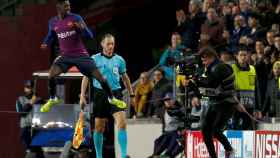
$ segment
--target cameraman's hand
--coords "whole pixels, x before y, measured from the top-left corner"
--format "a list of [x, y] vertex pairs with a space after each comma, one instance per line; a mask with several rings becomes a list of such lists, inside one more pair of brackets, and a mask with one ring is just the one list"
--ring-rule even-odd
[[193, 97], [191, 101], [192, 106], [195, 107], [199, 107], [201, 105], [200, 100], [198, 97]]

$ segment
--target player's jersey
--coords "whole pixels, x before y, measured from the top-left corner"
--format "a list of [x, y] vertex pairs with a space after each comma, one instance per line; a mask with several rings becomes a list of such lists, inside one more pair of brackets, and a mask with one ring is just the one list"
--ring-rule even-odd
[[[65, 19], [59, 19], [57, 16], [50, 19], [49, 22], [49, 32], [43, 43], [48, 44], [55, 36], [56, 35], [58, 39], [59, 43], [60, 50], [62, 55], [67, 56], [81, 56], [88, 55], [88, 54], [82, 41], [81, 36], [81, 35], [85, 35], [90, 37], [92, 38], [93, 36], [91, 32], [86, 26], [81, 16], [76, 14], [70, 13], [63, 18]], [[84, 24], [86, 28], [84, 30], [80, 30], [74, 27], [75, 22], [83, 23]]]
[[[98, 54], [92, 56], [92, 57], [96, 64], [96, 66], [103, 76], [105, 78], [112, 89], [112, 90], [116, 90], [121, 88], [120, 81], [120, 75], [121, 75], [126, 72], [126, 64], [124, 59], [120, 56], [116, 54], [114, 54], [111, 58], [105, 57], [102, 53], [98, 53]], [[95, 79], [93, 81], [93, 85], [95, 88], [102, 89], [102, 88], [99, 82]]]

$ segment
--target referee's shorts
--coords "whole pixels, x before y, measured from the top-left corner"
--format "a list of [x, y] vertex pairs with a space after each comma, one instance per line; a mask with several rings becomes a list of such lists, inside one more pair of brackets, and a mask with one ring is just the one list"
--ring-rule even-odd
[[[93, 88], [93, 115], [98, 118], [107, 118], [117, 112], [123, 111], [125, 110], [117, 107], [117, 106], [110, 104], [108, 100], [108, 96], [104, 90], [96, 88]], [[122, 94], [121, 89], [117, 90], [113, 90], [113, 93], [116, 98], [121, 99], [122, 99]]]

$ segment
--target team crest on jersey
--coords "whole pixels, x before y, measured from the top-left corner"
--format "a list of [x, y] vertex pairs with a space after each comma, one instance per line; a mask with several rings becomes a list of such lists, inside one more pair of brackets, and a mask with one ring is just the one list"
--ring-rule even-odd
[[54, 31], [57, 31], [58, 29], [57, 25], [55, 28], [54, 26]]
[[73, 21], [72, 23], [71, 21], [67, 23], [67, 26], [72, 27], [73, 25]]

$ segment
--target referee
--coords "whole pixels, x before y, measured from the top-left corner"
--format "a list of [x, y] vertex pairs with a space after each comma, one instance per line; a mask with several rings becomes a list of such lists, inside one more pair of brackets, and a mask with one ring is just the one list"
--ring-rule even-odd
[[[93, 95], [94, 101], [93, 112], [95, 116], [95, 129], [93, 134], [94, 144], [96, 152], [97, 158], [102, 158], [103, 134], [105, 127], [106, 119], [111, 115], [113, 115], [115, 121], [118, 129], [118, 133], [117, 138], [120, 146], [121, 152], [120, 158], [127, 158], [127, 140], [126, 123], [126, 119], [124, 109], [114, 106], [109, 103], [107, 99], [108, 97], [106, 92], [102, 88], [99, 82], [95, 79], [92, 81], [93, 85]], [[112, 89], [114, 95], [119, 99], [122, 97], [120, 80], [121, 78], [129, 93], [132, 98], [134, 95], [130, 80], [126, 72], [126, 64], [124, 59], [120, 56], [114, 53], [115, 40], [114, 36], [110, 34], [106, 34], [101, 41], [101, 45], [103, 49], [102, 52], [92, 56], [93, 59], [97, 67], [101, 73], [107, 80], [109, 84]], [[86, 103], [85, 96], [89, 81], [88, 77], [84, 77], [82, 81], [81, 90], [81, 98], [80, 103], [82, 109]]]

